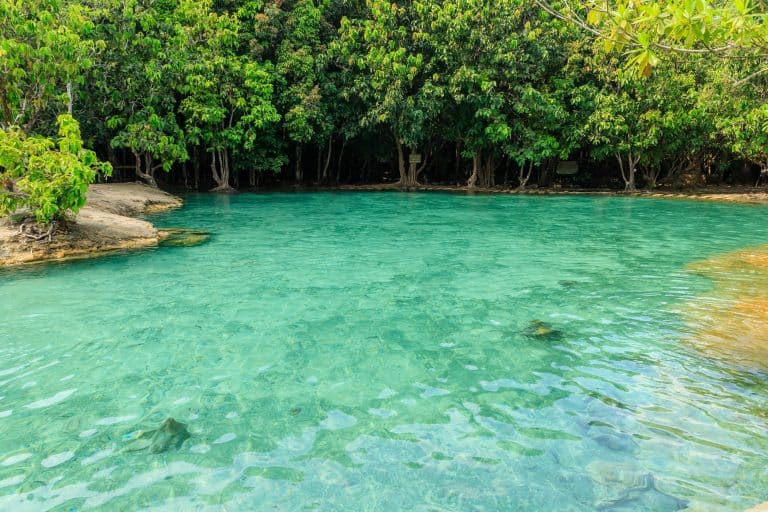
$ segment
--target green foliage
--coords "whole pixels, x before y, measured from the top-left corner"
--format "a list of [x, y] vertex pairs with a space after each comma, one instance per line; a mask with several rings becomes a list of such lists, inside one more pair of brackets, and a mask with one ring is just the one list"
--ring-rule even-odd
[[353, 69], [355, 77], [346, 94], [355, 95], [360, 99], [365, 109], [359, 121], [361, 128], [385, 125], [399, 143], [407, 147], [418, 147], [424, 140], [428, 129], [439, 113], [444, 95], [439, 76], [432, 67], [434, 50], [427, 37], [429, 3], [416, 1], [400, 5], [378, 0], [373, 0], [368, 4], [369, 10], [368, 16], [358, 19], [342, 18], [339, 40], [332, 49], [345, 65]]
[[77, 3], [60, 0], [0, 0], [0, 127], [5, 129], [15, 124], [29, 130], [34, 126], [45, 109], [53, 102], [71, 106], [72, 98], [66, 93], [73, 94], [73, 89], [84, 82], [83, 71], [93, 66], [93, 57], [104, 45], [103, 41], [85, 38], [94, 28], [86, 7]]
[[[563, 16], [600, 36], [606, 51], [617, 49], [625, 52], [628, 56], [627, 65], [634, 72], [647, 76], [660, 61], [660, 56], [665, 53], [696, 54], [707, 54], [728, 58], [737, 57], [741, 59], [748, 57], [764, 59], [768, 51], [768, 41], [765, 36], [766, 3], [758, 0], [675, 0], [653, 1], [619, 0], [584, 0], [575, 2], [562, 2]], [[538, 0], [539, 4], [551, 11], [553, 7], [543, 0]]]
[[18, 127], [14, 126], [0, 131], [0, 182], [4, 185], [0, 192], [0, 216], [8, 215], [20, 208], [28, 208], [39, 224], [47, 224], [62, 217], [67, 212], [77, 213], [85, 204], [88, 185], [94, 181], [98, 172], [107, 177], [111, 172], [111, 166], [107, 163], [100, 162], [94, 152], [83, 148], [78, 122], [67, 114], [58, 116], [58, 136], [56, 140], [39, 136], [28, 136]]
[[[397, 168], [402, 185], [414, 186], [427, 165], [431, 176], [493, 187], [496, 169], [518, 172], [521, 187], [538, 168], [542, 177], [560, 161], [580, 155], [602, 168], [609, 161], [631, 189], [637, 172], [641, 185], [652, 187], [686, 173], [710, 172], [713, 161], [741, 160], [761, 166], [768, 166], [768, 121], [764, 3], [751, 0], [633, 1], [419, 0], [393, 3], [388, 0], [0, 0], [0, 125], [20, 140], [37, 141], [39, 135], [52, 136], [57, 113], [67, 110], [82, 123], [85, 143], [134, 168], [137, 176], [155, 185], [155, 171], [172, 172], [171, 180], [208, 168], [217, 189], [231, 189], [246, 172], [252, 185], [261, 173], [302, 181], [303, 167], [315, 167], [319, 184], [349, 168], [350, 180], [377, 179]], [[422, 154], [423, 164], [409, 167], [408, 152]]]

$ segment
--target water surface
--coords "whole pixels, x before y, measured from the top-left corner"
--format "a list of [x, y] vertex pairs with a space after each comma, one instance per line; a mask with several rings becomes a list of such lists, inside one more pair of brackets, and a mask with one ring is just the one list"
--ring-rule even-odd
[[[522, 510], [740, 510], [768, 499], [767, 372], [733, 360], [708, 358], [690, 346], [691, 327], [679, 315], [680, 306], [713, 291], [711, 280], [684, 270], [691, 262], [768, 241], [767, 209], [752, 206], [610, 197], [530, 197], [381, 193], [188, 196], [185, 209], [153, 217], [157, 225], [211, 229], [212, 241], [197, 247], [170, 247], [88, 261], [11, 270], [0, 273], [0, 510]], [[192, 435], [179, 449], [157, 454], [129, 450], [136, 430], [155, 428], [168, 416], [187, 424]], [[535, 319], [558, 331], [550, 336], [531, 336]]]

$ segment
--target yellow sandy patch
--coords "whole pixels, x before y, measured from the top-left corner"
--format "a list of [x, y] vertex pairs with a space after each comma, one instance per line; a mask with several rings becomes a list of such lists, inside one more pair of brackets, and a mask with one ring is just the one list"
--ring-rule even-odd
[[683, 309], [684, 317], [695, 333], [689, 340], [693, 345], [708, 354], [749, 366], [768, 367], [768, 245], [719, 256], [690, 265], [689, 270], [713, 279], [716, 285], [711, 293], [692, 302]]

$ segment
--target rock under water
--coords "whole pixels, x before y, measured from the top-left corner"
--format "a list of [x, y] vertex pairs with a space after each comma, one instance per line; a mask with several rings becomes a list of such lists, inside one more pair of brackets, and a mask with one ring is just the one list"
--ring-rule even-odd
[[562, 331], [555, 329], [548, 323], [537, 319], [533, 319], [530, 324], [523, 332], [524, 335], [530, 338], [542, 340], [556, 340], [562, 337]]
[[190, 437], [186, 424], [181, 423], [170, 417], [164, 420], [159, 428], [147, 431], [138, 431], [129, 437], [133, 445], [127, 451], [142, 451], [146, 450], [151, 453], [162, 453], [172, 448], [179, 449], [186, 439]]
[[621, 511], [654, 510], [674, 511], [683, 510], [688, 507], [688, 501], [679, 498], [658, 489], [656, 483], [656, 481], [652, 474], [647, 474], [643, 476], [641, 484], [624, 490], [619, 497], [601, 502], [596, 505], [597, 510], [616, 512]]
[[633, 464], [623, 464], [599, 460], [591, 462], [586, 468], [592, 478], [594, 486], [595, 498], [594, 509], [609, 512], [648, 510], [669, 511], [685, 510], [690, 505], [688, 501], [673, 495], [659, 488], [658, 481], [652, 474], [642, 470]]
[[163, 228], [158, 231], [161, 245], [170, 246], [192, 246], [199, 245], [206, 242], [210, 239], [210, 232], [201, 230], [182, 228]]

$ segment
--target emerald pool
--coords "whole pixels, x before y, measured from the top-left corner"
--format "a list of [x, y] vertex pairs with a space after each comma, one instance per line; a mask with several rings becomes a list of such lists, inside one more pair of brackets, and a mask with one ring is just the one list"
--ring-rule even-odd
[[[679, 315], [680, 306], [712, 292], [712, 282], [684, 269], [691, 262], [768, 241], [767, 210], [763, 207], [637, 198], [499, 196], [383, 193], [287, 193], [187, 196], [184, 209], [151, 217], [155, 224], [211, 230], [210, 242], [194, 247], [167, 247], [91, 260], [5, 270], [0, 275], [0, 510], [129, 510], [442, 511], [743, 510], [768, 499], [768, 372], [731, 360], [707, 357], [689, 344], [690, 326]], [[136, 431], [154, 429], [168, 416], [186, 424], [192, 437], [162, 453], [131, 449]]]

